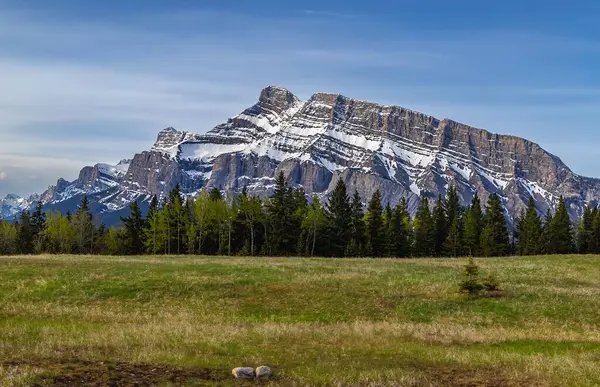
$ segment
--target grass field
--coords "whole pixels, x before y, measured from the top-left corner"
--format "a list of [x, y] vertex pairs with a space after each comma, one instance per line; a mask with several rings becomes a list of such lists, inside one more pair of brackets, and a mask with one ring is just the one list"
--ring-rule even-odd
[[199, 257], [111, 257], [45, 256], [37, 257], [0, 257], [0, 385], [136, 385], [237, 385], [229, 373], [234, 366], [272, 365], [277, 375], [268, 385], [346, 385], [350, 386], [425, 385], [524, 385], [600, 385], [600, 256], [566, 256], [475, 260], [484, 273], [491, 272], [497, 276], [504, 290], [503, 297], [470, 299], [457, 291], [465, 260], [443, 259], [386, 260], [382, 259], [323, 259]]

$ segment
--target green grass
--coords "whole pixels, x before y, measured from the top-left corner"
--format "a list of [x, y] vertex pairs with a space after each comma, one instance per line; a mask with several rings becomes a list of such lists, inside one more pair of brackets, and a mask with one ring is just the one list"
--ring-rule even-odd
[[411, 385], [550, 385], [563, 386], [600, 385], [600, 256], [580, 256], [486, 259], [475, 260], [484, 275], [491, 271], [499, 280], [504, 294], [499, 298], [470, 298], [457, 292], [465, 259], [414, 259], [410, 260], [195, 257], [111, 257], [45, 256], [37, 257], [0, 257], [0, 385], [55, 385], [128, 383], [126, 377], [153, 385], [236, 385], [229, 373], [236, 366], [271, 365], [278, 375], [271, 385]]

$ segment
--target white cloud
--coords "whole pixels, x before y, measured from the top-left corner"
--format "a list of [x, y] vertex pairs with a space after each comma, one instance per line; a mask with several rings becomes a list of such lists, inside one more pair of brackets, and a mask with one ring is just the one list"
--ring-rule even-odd
[[5, 180], [8, 178], [8, 174], [4, 171], [0, 171], [0, 181]]

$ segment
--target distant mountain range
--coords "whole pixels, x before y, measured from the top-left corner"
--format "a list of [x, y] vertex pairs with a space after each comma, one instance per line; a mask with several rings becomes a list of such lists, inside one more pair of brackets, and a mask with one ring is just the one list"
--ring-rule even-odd
[[339, 178], [346, 183], [350, 192], [357, 190], [365, 202], [379, 188], [385, 201], [395, 205], [402, 197], [407, 198], [410, 211], [414, 213], [421, 195], [427, 195], [435, 200], [440, 193], [443, 197], [450, 184], [455, 185], [465, 206], [478, 193], [484, 203], [490, 194], [498, 193], [511, 220], [518, 215], [531, 195], [540, 213], [554, 207], [561, 195], [566, 199], [571, 217], [579, 217], [587, 204], [597, 205], [600, 194], [600, 180], [580, 176], [574, 173], [558, 158], [534, 143], [518, 137], [495, 134], [447, 119], [440, 119], [397, 106], [387, 106], [351, 99], [338, 94], [317, 93], [304, 102], [284, 88], [271, 86], [262, 90], [257, 103], [203, 135], [167, 128], [160, 131], [153, 147], [115, 165], [100, 164], [84, 167], [75, 181], [70, 182], [60, 179], [44, 193], [24, 199], [11, 194], [0, 202], [0, 215], [7, 220], [42, 200], [48, 209], [73, 212], [85, 193], [89, 196], [97, 220], [114, 225], [134, 200], [146, 205], [152, 195], [164, 196], [178, 184], [185, 195], [193, 195], [204, 187], [216, 187], [228, 194], [236, 194], [246, 187], [249, 193], [264, 197], [272, 194], [276, 174], [283, 170], [289, 184], [304, 188], [308, 195], [316, 194], [326, 199]]

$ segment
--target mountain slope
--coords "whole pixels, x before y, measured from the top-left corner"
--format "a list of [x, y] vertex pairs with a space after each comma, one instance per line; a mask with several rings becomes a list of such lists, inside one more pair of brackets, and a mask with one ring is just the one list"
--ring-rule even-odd
[[476, 191], [484, 201], [492, 193], [499, 194], [511, 218], [519, 214], [530, 194], [535, 198], [537, 208], [542, 213], [554, 206], [561, 195], [566, 198], [572, 217], [579, 216], [587, 203], [595, 204], [600, 196], [600, 180], [575, 175], [560, 159], [535, 144], [522, 138], [495, 134], [446, 119], [441, 120], [397, 106], [385, 106], [327, 93], [318, 93], [303, 102], [286, 89], [272, 86], [263, 89], [256, 104], [202, 135], [167, 128], [159, 132], [156, 142], [151, 148], [113, 166], [104, 164], [84, 168], [75, 182], [60, 180], [40, 197], [51, 208], [67, 200], [72, 200], [85, 193], [93, 195], [102, 216], [125, 209], [133, 200], [146, 201], [153, 195], [164, 196], [178, 183], [184, 193], [192, 195], [202, 188], [216, 187], [229, 193], [239, 192], [245, 185], [250, 193], [265, 197], [273, 191], [275, 175], [282, 170], [290, 184], [303, 187], [308, 194], [317, 194], [326, 199], [338, 179], [344, 180], [351, 192], [357, 190], [365, 202], [379, 188], [382, 192], [384, 201], [394, 204], [406, 196], [411, 211], [415, 212], [420, 195], [427, 195], [435, 199], [439, 194], [444, 195], [450, 183], [456, 186], [464, 204], [469, 203]]

